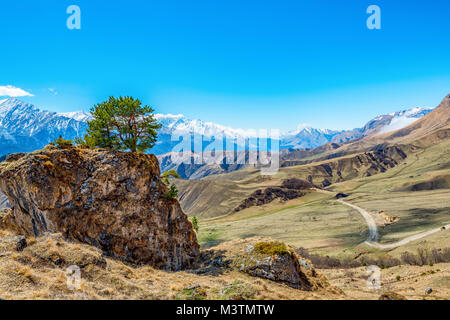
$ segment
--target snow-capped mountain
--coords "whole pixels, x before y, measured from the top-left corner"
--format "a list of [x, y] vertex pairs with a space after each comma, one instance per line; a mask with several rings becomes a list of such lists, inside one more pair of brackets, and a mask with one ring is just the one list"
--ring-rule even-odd
[[415, 121], [420, 118], [431, 112], [434, 109], [428, 108], [421, 107], [423, 108], [414, 108], [389, 114], [390, 120], [389, 124], [382, 127], [376, 134], [380, 134], [400, 129], [407, 126]]
[[13, 98], [0, 101], [0, 155], [16, 152], [27, 152], [42, 148], [44, 146], [60, 136], [62, 136], [67, 139], [74, 139], [75, 137], [84, 135], [87, 128], [87, 123], [83, 121], [79, 121], [61, 114], [55, 112], [43, 111], [28, 103]]
[[76, 120], [77, 121], [85, 122], [89, 121], [92, 117], [90, 113], [82, 111], [77, 111], [75, 112], [59, 113], [59, 115]]
[[[87, 122], [91, 117], [90, 113], [80, 111], [76, 112], [60, 113], [43, 111], [28, 103], [13, 98], [0, 100], [0, 156], [14, 152], [27, 152], [39, 149], [61, 136], [68, 140], [84, 136], [87, 128]], [[368, 122], [364, 127], [351, 130], [340, 131], [313, 128], [305, 125], [300, 125], [296, 130], [290, 131], [280, 136], [280, 148], [307, 149], [315, 148], [330, 142], [338, 143], [361, 138], [365, 136], [380, 134], [401, 128], [409, 124], [433, 110], [429, 108], [415, 108], [379, 116]], [[172, 135], [195, 135], [205, 141], [211, 141], [212, 137], [237, 138], [233, 146], [239, 150], [246, 148], [253, 149], [256, 138], [257, 132], [223, 126], [215, 123], [188, 119], [182, 115], [156, 114], [155, 118], [162, 124], [159, 134], [157, 143], [151, 152], [157, 154], [163, 154], [172, 151], [179, 141], [172, 141]], [[195, 146], [195, 151], [203, 150], [206, 144], [201, 147]]]
[[335, 136], [343, 132], [344, 131], [338, 131], [326, 129], [317, 129], [307, 125], [300, 124], [296, 130], [289, 132], [281, 136], [281, 148], [307, 149], [315, 148], [330, 142], [333, 138]]
[[209, 137], [220, 135], [227, 137], [252, 137], [252, 132], [248, 130], [239, 129], [223, 126], [215, 123], [202, 121], [198, 119], [194, 120], [187, 119], [182, 115], [160, 114], [156, 114], [155, 117], [162, 125], [160, 133], [171, 134], [176, 132], [183, 133], [187, 133], [203, 135]]
[[340, 143], [362, 138], [368, 136], [373, 136], [400, 129], [407, 126], [413, 122], [426, 115], [434, 109], [422, 107], [420, 108], [414, 108], [406, 110], [394, 112], [392, 113], [378, 116], [367, 122], [365, 126], [351, 130], [345, 131], [333, 137], [331, 142]]
[[[172, 137], [190, 136], [192, 141], [193, 151], [197, 152], [202, 151], [207, 147], [209, 143], [216, 139], [227, 139], [232, 145], [228, 145], [229, 149], [232, 146], [238, 150], [244, 150], [245, 148], [256, 149], [256, 137], [258, 132], [249, 130], [237, 129], [210, 122], [206, 122], [198, 119], [192, 120], [188, 119], [182, 115], [160, 114], [156, 114], [155, 117], [162, 126], [158, 133], [158, 141], [151, 151], [156, 154], [161, 154], [173, 151], [173, 149], [179, 142], [178, 140], [172, 141]], [[222, 145], [227, 146], [224, 140]]]

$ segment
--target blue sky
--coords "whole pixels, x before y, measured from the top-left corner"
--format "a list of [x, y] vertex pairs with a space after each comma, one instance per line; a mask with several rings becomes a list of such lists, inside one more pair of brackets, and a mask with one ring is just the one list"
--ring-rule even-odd
[[[301, 122], [320, 128], [342, 129], [357, 127], [376, 115], [419, 106], [436, 106], [450, 90], [450, 18], [450, 2], [446, 0], [421, 1], [405, 0], [385, 1], [373, 0], [257, 1], [249, 0], [143, 1], [57, 0], [27, 1], [2, 1], [0, 13], [0, 86], [12, 85], [34, 95], [20, 98], [43, 108], [56, 111], [85, 110], [112, 95], [132, 95], [153, 106], [157, 112], [178, 114], [235, 127], [293, 129]], [[66, 25], [66, 7], [76, 3], [81, 9], [81, 30], [67, 30]], [[370, 30], [366, 28], [367, 6], [375, 4], [381, 8], [382, 30]]]

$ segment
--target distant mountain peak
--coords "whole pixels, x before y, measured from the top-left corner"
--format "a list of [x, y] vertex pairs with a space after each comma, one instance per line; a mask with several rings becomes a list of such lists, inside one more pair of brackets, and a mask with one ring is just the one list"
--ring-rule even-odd
[[0, 156], [5, 154], [17, 152], [28, 152], [40, 149], [60, 136], [62, 136], [66, 139], [73, 139], [84, 135], [88, 125], [83, 121], [78, 121], [74, 119], [58, 113], [39, 109], [33, 105], [14, 98], [3, 100], [0, 104]]
[[[40, 148], [52, 141], [60, 135], [67, 139], [84, 136], [87, 126], [87, 122], [92, 118], [90, 113], [82, 111], [59, 113], [41, 110], [30, 104], [14, 98], [0, 100], [0, 147], [3, 153], [26, 151]], [[314, 128], [308, 124], [299, 124], [296, 129], [281, 135], [280, 140], [280, 148], [307, 149], [315, 148], [331, 142], [340, 143], [361, 138], [368, 135], [374, 135], [398, 129], [410, 124], [430, 112], [431, 108], [418, 107], [379, 116], [369, 121], [364, 127], [351, 130], [335, 130]], [[257, 137], [259, 132], [229, 127], [218, 124], [197, 119], [191, 120], [180, 114], [155, 114], [156, 120], [162, 124], [162, 128], [158, 131], [159, 135], [158, 141], [152, 152], [159, 154], [170, 152], [178, 142], [172, 140], [173, 134], [184, 135], [190, 135], [194, 134], [203, 136], [208, 140], [212, 137], [222, 136], [228, 138], [248, 139]], [[445, 100], [450, 102], [450, 95], [448, 95]]]
[[77, 121], [85, 122], [89, 121], [92, 117], [92, 116], [90, 113], [82, 111], [77, 111], [73, 112], [59, 113], [59, 115], [76, 120]]

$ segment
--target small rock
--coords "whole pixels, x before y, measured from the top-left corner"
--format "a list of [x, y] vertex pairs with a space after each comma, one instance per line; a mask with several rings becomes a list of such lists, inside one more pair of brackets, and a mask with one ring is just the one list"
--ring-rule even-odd
[[429, 289], [428, 287], [425, 291], [426, 294], [431, 294], [433, 291], [433, 289], [429, 287]]
[[255, 246], [251, 245], [246, 248], [246, 252], [248, 253], [252, 251], [253, 251], [254, 247]]
[[16, 246], [16, 250], [19, 251], [23, 251], [27, 246], [27, 242], [25, 236], [19, 236]]

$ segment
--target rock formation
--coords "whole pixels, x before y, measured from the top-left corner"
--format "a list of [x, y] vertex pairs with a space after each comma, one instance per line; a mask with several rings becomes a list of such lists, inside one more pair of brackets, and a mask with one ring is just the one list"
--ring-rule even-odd
[[272, 202], [276, 199], [280, 199], [282, 201], [286, 201], [298, 198], [304, 196], [305, 194], [304, 190], [312, 189], [314, 185], [306, 181], [295, 178], [284, 180], [280, 187], [270, 187], [263, 190], [262, 189], [258, 189], [242, 202], [234, 211], [237, 212], [253, 206], [261, 206], [268, 203]]
[[256, 237], [241, 239], [224, 242], [209, 250], [203, 250], [201, 256], [197, 261], [197, 265], [195, 269], [189, 271], [196, 274], [211, 275], [219, 275], [225, 270], [237, 270], [248, 275], [265, 279], [284, 284], [293, 288], [305, 291], [314, 291], [325, 289], [339, 293], [341, 292], [338, 288], [332, 287], [325, 276], [317, 272], [311, 262], [307, 259], [301, 256], [291, 247], [282, 242], [277, 241], [270, 238]]
[[303, 290], [310, 291], [319, 289], [319, 288], [328, 286], [329, 284], [326, 278], [318, 274], [312, 266], [311, 262], [301, 257], [291, 248], [281, 242], [273, 241], [261, 241], [247, 247], [246, 254], [242, 258], [237, 260], [241, 271], [256, 277], [266, 278], [278, 282], [282, 282], [292, 287]]
[[50, 145], [39, 151], [27, 154], [10, 155], [0, 166], [0, 189], [8, 197], [12, 212], [4, 218], [8, 220], [5, 224], [14, 227], [20, 234], [38, 236], [48, 232], [61, 232], [65, 238], [90, 244], [100, 249], [107, 254], [133, 263], [146, 264], [169, 270], [178, 270], [190, 266], [199, 253], [199, 245], [191, 225], [176, 199], [169, 200], [167, 196], [168, 189], [160, 179], [160, 171], [157, 159], [154, 155], [148, 155], [115, 151], [83, 149], [71, 146], [59, 147]]

